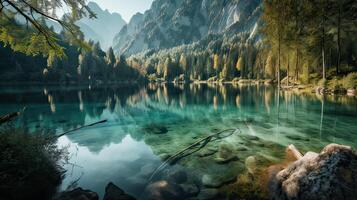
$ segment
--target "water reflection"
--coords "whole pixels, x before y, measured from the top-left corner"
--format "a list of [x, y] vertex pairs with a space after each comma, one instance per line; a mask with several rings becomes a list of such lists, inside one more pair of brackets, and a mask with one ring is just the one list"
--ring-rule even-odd
[[[26, 111], [17, 123], [34, 132], [45, 129], [55, 130], [59, 133], [80, 126], [104, 119], [108, 119], [108, 123], [79, 131], [60, 140], [59, 145], [69, 146], [72, 166], [68, 166], [68, 171], [63, 188], [80, 177], [79, 185], [102, 194], [106, 183], [112, 181], [138, 198], [145, 188], [146, 178], [154, 167], [158, 165], [162, 159], [208, 134], [229, 128], [240, 128], [244, 136], [256, 136], [258, 140], [247, 137], [233, 136], [213, 144], [210, 148], [217, 148], [224, 144], [235, 147], [232, 151], [240, 155], [241, 161], [250, 156], [259, 156], [265, 163], [277, 161], [283, 157], [284, 147], [292, 142], [303, 151], [318, 150], [327, 143], [335, 142], [357, 147], [357, 101], [355, 97], [337, 96], [320, 97], [314, 94], [298, 94], [293, 92], [279, 91], [270, 86], [255, 85], [251, 86], [212, 84], [213, 85], [199, 84], [150, 84], [143, 86], [91, 86], [75, 87], [41, 86], [0, 88], [0, 115], [27, 107]], [[229, 174], [240, 173], [245, 170], [243, 162], [239, 161], [226, 165], [217, 165], [212, 157], [199, 159], [191, 155], [178, 163], [199, 176], [206, 174], [220, 174], [223, 170]]]

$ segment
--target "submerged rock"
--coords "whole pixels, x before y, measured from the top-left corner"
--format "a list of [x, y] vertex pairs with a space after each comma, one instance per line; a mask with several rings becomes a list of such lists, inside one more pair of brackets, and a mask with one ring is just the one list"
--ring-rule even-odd
[[106, 186], [105, 190], [105, 194], [103, 200], [135, 200], [135, 198], [127, 194], [121, 189], [112, 183], [111, 182]]
[[202, 189], [197, 197], [198, 200], [207, 200], [216, 199], [219, 194], [219, 191], [216, 189], [203, 189], [203, 191]]
[[205, 157], [210, 156], [216, 153], [218, 150], [214, 149], [204, 149], [200, 151], [199, 151], [197, 155], [200, 157]]
[[246, 158], [245, 162], [245, 166], [250, 174], [254, 174], [257, 168], [257, 162], [255, 157], [254, 156], [250, 156]]
[[158, 181], [149, 185], [146, 190], [146, 197], [147, 195], [148, 199], [162, 200], [175, 200], [184, 199], [185, 195], [185, 193], [183, 189], [180, 185], [163, 180], [159, 181]]
[[205, 174], [204, 176], [203, 174], [201, 181], [202, 181], [202, 185], [209, 188], [218, 188], [226, 184], [232, 183], [236, 181], [237, 179], [237, 177], [235, 176], [229, 176], [217, 175], [213, 175]]
[[146, 133], [153, 134], [166, 134], [168, 131], [167, 127], [161, 125], [155, 124], [151, 124], [147, 125], [145, 128], [144, 126], [144, 130]]
[[191, 184], [181, 184], [180, 186], [183, 190], [185, 194], [186, 197], [190, 197], [197, 196], [198, 192], [199, 194], [199, 189], [197, 185]]
[[185, 171], [179, 170], [180, 171], [175, 171], [169, 174], [169, 180], [175, 183], [180, 184], [186, 182], [188, 179], [187, 173]]
[[259, 139], [259, 137], [251, 135], [246, 135], [243, 137], [249, 140], [256, 141], [260, 140]]
[[294, 135], [286, 135], [285, 137], [292, 140], [297, 140], [297, 141], [301, 140], [305, 141], [309, 141], [311, 139], [303, 137]]
[[220, 144], [218, 151], [217, 156], [214, 160], [216, 163], [221, 164], [229, 163], [229, 162], [238, 160], [238, 156], [236, 154], [234, 150], [234, 146], [229, 144], [222, 144], [221, 146]]
[[350, 147], [334, 144], [330, 144], [323, 149], [320, 154], [309, 152], [300, 159], [294, 162], [285, 169], [274, 175], [271, 181], [271, 194], [273, 199], [357, 199], [357, 195], [355, 190], [357, 187], [357, 154]]
[[71, 191], [62, 192], [58, 197], [54, 198], [56, 200], [98, 200], [99, 198], [97, 194], [97, 193], [94, 192], [89, 190], [85, 190], [81, 188], [77, 188]]

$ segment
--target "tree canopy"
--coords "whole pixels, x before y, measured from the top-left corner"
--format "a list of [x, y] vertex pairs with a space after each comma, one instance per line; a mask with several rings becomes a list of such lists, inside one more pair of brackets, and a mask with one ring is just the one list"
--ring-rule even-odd
[[[96, 15], [89, 9], [85, 0], [0, 0], [0, 40], [3, 44], [8, 46], [15, 51], [24, 53], [28, 55], [42, 55], [51, 59], [55, 57], [65, 57], [64, 48], [60, 43], [58, 35], [54, 32], [53, 28], [47, 26], [48, 22], [57, 24], [62, 28], [67, 39], [70, 44], [76, 44], [82, 47], [86, 47], [83, 41], [83, 35], [78, 27], [74, 23], [81, 18], [85, 16], [93, 19]], [[68, 11], [60, 19], [58, 15], [60, 9]]]

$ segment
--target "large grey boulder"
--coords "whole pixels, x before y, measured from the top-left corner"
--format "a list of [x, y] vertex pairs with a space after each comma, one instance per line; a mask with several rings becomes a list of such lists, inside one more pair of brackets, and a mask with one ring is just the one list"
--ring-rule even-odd
[[317, 199], [321, 200], [328, 199], [357, 199], [357, 154], [350, 147], [334, 144], [330, 144], [323, 149], [320, 154], [312, 152], [308, 152], [301, 158], [290, 165], [285, 169], [277, 173], [272, 179], [271, 188], [270, 190], [272, 199], [302, 199], [306, 200], [313, 199]]
[[110, 182], [106, 187], [105, 190], [105, 194], [103, 200], [135, 200], [135, 198], [127, 194], [121, 189], [114, 184]]

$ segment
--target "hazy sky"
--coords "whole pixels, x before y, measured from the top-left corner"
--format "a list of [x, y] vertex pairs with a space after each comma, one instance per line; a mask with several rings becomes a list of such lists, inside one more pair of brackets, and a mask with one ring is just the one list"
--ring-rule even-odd
[[145, 10], [149, 9], [153, 0], [90, 0], [94, 2], [96, 2], [103, 10], [107, 9], [111, 12], [116, 12], [120, 14], [126, 22], [129, 22], [130, 18], [135, 14], [139, 12], [143, 13]]

